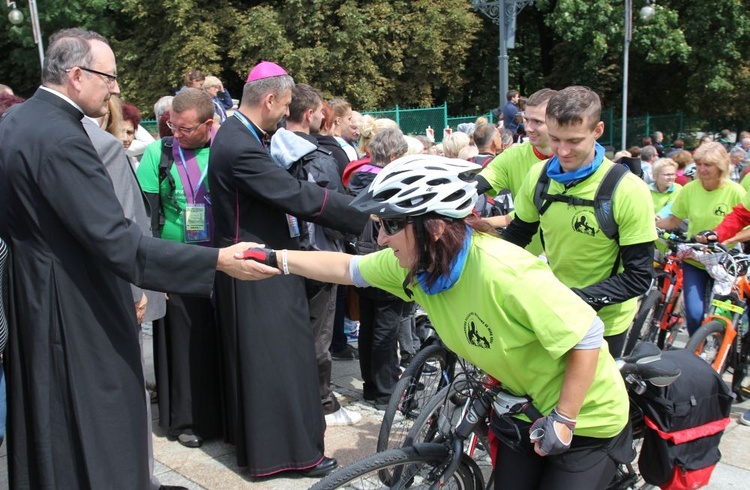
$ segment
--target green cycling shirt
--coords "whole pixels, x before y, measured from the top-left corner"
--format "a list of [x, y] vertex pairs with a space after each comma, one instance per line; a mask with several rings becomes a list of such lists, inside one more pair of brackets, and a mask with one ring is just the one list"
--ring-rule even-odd
[[[452, 351], [499, 380], [505, 388], [517, 395], [529, 395], [542, 414], [550, 414], [559, 399], [566, 366], [566, 353], [579, 343], [595, 320], [596, 313], [575, 294], [557, 280], [547, 265], [526, 251], [506, 241], [474, 231], [464, 267], [457, 282], [449, 289], [434, 295], [427, 295], [417, 283], [411, 286], [414, 296], [409, 300], [402, 286], [408, 271], [400, 267], [392, 251], [387, 249], [362, 257], [359, 263], [359, 272], [366, 281], [407, 301], [414, 300], [424, 308], [443, 342]], [[623, 380], [604, 341], [599, 353], [595, 376], [577, 419], [576, 435], [603, 438], [615, 437], [628, 422], [628, 399]]]

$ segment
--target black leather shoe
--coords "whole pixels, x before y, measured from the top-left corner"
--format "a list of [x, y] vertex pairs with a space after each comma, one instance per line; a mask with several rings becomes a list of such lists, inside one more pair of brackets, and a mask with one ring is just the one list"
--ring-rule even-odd
[[337, 459], [332, 458], [324, 457], [322, 461], [317, 465], [311, 468], [304, 470], [299, 471], [303, 476], [308, 477], [314, 478], [326, 476], [329, 473], [338, 467]]
[[159, 488], [159, 490], [188, 490], [187, 487], [179, 486], [165, 485], [161, 485]]
[[169, 433], [170, 438], [175, 439], [182, 445], [189, 448], [197, 448], [201, 447], [203, 441], [201, 437], [197, 435], [190, 429], [188, 429], [181, 431], [174, 431], [170, 430]]

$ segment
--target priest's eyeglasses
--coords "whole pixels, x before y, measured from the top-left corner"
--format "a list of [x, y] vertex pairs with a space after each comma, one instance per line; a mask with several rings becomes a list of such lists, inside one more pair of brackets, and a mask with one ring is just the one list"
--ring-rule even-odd
[[[115, 74], [110, 74], [85, 67], [79, 66], [81, 70], [104, 77], [103, 79], [108, 87], [114, 87], [117, 83], [118, 76]], [[66, 71], [72, 70], [71, 68]]]

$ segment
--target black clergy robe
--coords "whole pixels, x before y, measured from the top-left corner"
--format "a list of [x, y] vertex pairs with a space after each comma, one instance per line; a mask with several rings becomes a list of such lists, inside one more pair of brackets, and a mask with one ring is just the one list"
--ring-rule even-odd
[[80, 121], [82, 112], [61, 98], [42, 89], [0, 122], [0, 232], [13, 251], [10, 267], [10, 348], [8, 354], [9, 423], [8, 454], [11, 489], [142, 489], [150, 487], [147, 455], [146, 400], [133, 299], [129, 282], [149, 289], [208, 295], [212, 288], [218, 251], [178, 244], [143, 236], [137, 224], [125, 219], [110, 179]]
[[[324, 455], [323, 435], [325, 426], [318, 384], [317, 365], [303, 277], [282, 275], [254, 283], [241, 283], [219, 273], [216, 277], [217, 314], [220, 332], [225, 405], [225, 438], [237, 447], [238, 465], [246, 467], [251, 475], [261, 476], [287, 470], [302, 469], [316, 465]], [[212, 145], [208, 174], [215, 224], [215, 245], [252, 240], [274, 249], [299, 249], [299, 240], [290, 236], [286, 213], [293, 215], [300, 219], [354, 234], [361, 232], [368, 217], [348, 206], [351, 197], [326, 190], [312, 183], [299, 180], [273, 162], [261, 142], [236, 117], [230, 117], [221, 127]]]

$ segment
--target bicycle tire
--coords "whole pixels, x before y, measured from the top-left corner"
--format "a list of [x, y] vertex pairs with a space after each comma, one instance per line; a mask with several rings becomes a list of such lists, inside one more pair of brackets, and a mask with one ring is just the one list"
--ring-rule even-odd
[[[450, 450], [444, 444], [421, 444], [419, 445], [392, 449], [372, 455], [332, 473], [311, 487], [310, 490], [328, 490], [352, 488], [360, 489], [365, 488], [424, 489], [429, 488], [440, 476], [450, 458]], [[479, 470], [471, 459], [463, 455], [460, 463], [444, 488], [460, 490], [483, 490], [484, 481]], [[384, 475], [396, 475], [392, 481], [383, 481]]]
[[656, 326], [653, 321], [657, 307], [661, 298], [661, 291], [657, 289], [651, 289], [641, 304], [629, 331], [623, 352], [623, 355], [629, 355], [639, 340], [648, 341], [653, 341], [653, 337], [655, 338], [657, 332], [651, 332]]
[[[721, 322], [714, 320], [702, 325], [690, 338], [685, 347], [685, 349], [694, 353], [710, 364], [713, 365], [724, 337], [725, 325]], [[718, 372], [722, 373], [726, 370], [728, 357], [727, 355]]]
[[458, 395], [461, 388], [455, 385], [462, 382], [456, 381], [445, 387], [429, 400], [422, 410], [409, 431], [402, 446], [410, 446], [416, 444], [432, 442], [442, 442], [444, 436], [460, 422], [461, 410], [466, 397]]
[[414, 422], [419, 415], [419, 411], [436, 392], [449, 382], [445, 377], [447, 362], [447, 350], [443, 346], [435, 344], [422, 349], [413, 359], [395, 386], [382, 420], [376, 448], [378, 452], [402, 446], [403, 441]]

